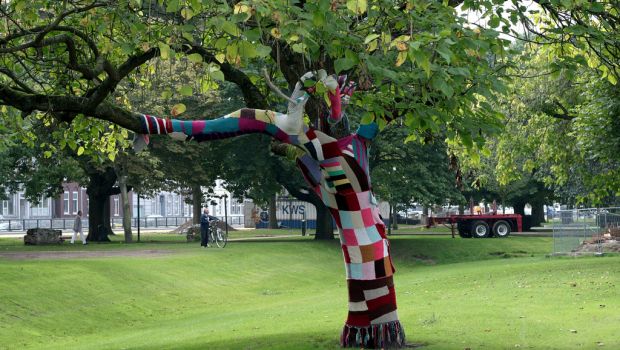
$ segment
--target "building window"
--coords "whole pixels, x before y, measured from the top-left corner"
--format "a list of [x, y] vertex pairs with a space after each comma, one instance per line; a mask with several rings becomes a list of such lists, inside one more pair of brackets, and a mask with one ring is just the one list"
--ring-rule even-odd
[[173, 214], [176, 216], [180, 215], [179, 214], [179, 203], [180, 205], [179, 197], [178, 195], [174, 195], [173, 198], [173, 206], [174, 210]]
[[3, 200], [2, 203], [2, 215], [10, 216], [14, 216], [14, 200], [12, 195], [9, 195], [9, 199], [7, 200]]
[[115, 196], [113, 200], [114, 204], [114, 214], [115, 216], [119, 216], [120, 212], [120, 207], [119, 200], [118, 196]]
[[78, 192], [73, 192], [72, 195], [73, 213], [76, 214], [79, 209], [78, 194]]
[[231, 199], [231, 214], [241, 214], [242, 210], [243, 204], [234, 199]]
[[31, 209], [31, 216], [49, 216], [49, 203], [47, 199], [42, 196], [39, 198], [39, 202], [36, 206], [32, 206]]
[[172, 214], [173, 205], [172, 200], [172, 195], [167, 195], [166, 198], [166, 216], [171, 216]]
[[63, 195], [63, 213], [66, 214], [70, 214], [70, 209], [69, 196], [69, 192], [64, 192]]

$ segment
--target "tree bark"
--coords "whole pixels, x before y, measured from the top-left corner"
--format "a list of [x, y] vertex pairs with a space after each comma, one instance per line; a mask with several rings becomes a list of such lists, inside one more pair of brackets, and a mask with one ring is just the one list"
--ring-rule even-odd
[[270, 200], [269, 203], [269, 229], [279, 229], [276, 215], [277, 213], [277, 196], [275, 193]]
[[387, 233], [389, 237], [392, 233], [392, 225], [393, 213], [392, 215], [393, 209], [392, 204], [388, 202], [389, 209], [388, 220], [388, 226], [387, 228], [388, 230]]
[[192, 187], [192, 197], [193, 215], [192, 222], [195, 226], [200, 224], [200, 218], [202, 210], [202, 206], [203, 194], [200, 186], [197, 186], [197, 185]]
[[109, 196], [120, 193], [118, 188], [113, 186], [118, 178], [113, 168], [107, 166], [103, 171], [91, 168], [87, 172], [89, 176], [89, 182], [87, 186], [87, 193], [89, 197], [89, 230], [87, 240], [91, 242], [106, 242], [110, 241], [108, 236], [111, 232], [110, 223]]
[[315, 204], [316, 212], [317, 214], [316, 223], [315, 240], [330, 240], [334, 239], [334, 232], [333, 217], [329, 210], [321, 200], [320, 204]]
[[130, 243], [133, 241], [132, 236], [132, 232], [131, 223], [132, 215], [127, 186], [127, 179], [126, 175], [119, 176], [119, 186], [120, 190], [121, 200], [123, 211], [123, 223], [124, 235], [125, 243]]
[[393, 221], [390, 221], [394, 230], [398, 230], [397, 212], [396, 207], [398, 206], [390, 204], [391, 210], [391, 216]]
[[544, 215], [544, 210], [543, 205], [542, 203], [534, 202], [535, 203], [531, 203], [532, 207], [531, 224], [532, 227], [540, 226], [541, 223], [545, 222]]

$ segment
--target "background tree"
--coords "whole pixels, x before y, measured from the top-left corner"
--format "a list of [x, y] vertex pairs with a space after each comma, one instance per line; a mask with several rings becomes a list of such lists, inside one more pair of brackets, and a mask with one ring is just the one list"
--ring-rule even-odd
[[439, 139], [434, 139], [429, 135], [426, 140], [412, 141], [404, 143], [409, 134], [406, 127], [395, 125], [390, 125], [384, 129], [374, 143], [370, 153], [370, 166], [373, 178], [375, 191], [380, 198], [389, 202], [392, 211], [390, 221], [396, 223], [395, 213], [417, 204], [427, 206], [434, 204], [463, 203], [464, 199], [456, 185], [456, 174], [451, 170], [446, 145]]

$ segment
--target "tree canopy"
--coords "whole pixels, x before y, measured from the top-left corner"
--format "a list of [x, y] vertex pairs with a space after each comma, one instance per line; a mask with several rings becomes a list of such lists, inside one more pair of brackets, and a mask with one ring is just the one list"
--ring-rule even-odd
[[[155, 86], [171, 85], [158, 96], [167, 107], [152, 109], [158, 113], [180, 115], [186, 108], [181, 100], [219, 89], [223, 80], [237, 85], [246, 106], [257, 108], [273, 107], [259, 69], [266, 68], [273, 79], [291, 87], [305, 71], [320, 68], [347, 75], [360, 86], [351, 100], [364, 124], [375, 119], [381, 128], [393, 118], [403, 118], [408, 141], [425, 139], [429, 133], [447, 138], [452, 153], [476, 161], [480, 155], [490, 155], [486, 140], [503, 128], [504, 119], [497, 97], [510, 91], [510, 80], [516, 73], [524, 77], [540, 74], [532, 67], [527, 75], [520, 66], [529, 56], [515, 56], [516, 52], [541, 50], [554, 59], [544, 62], [544, 73], [561, 74], [559, 79], [568, 79], [586, 70], [596, 87], [573, 90], [576, 94], [594, 89], [602, 93], [587, 104], [580, 103], [582, 116], [613, 113], [604, 100], [613, 101], [617, 94], [605, 92], [615, 88], [618, 78], [618, 3], [614, 1], [572, 1], [550, 0], [530, 2], [477, 0], [457, 1], [318, 0], [314, 1], [92, 0], [16, 0], [0, 2], [0, 117], [3, 121], [0, 133], [43, 146], [42, 152], [47, 158], [67, 147], [78, 154], [113, 160], [129, 136], [121, 127], [137, 131], [140, 113], [152, 113], [149, 105], [128, 98], [135, 89], [147, 94]], [[595, 192], [602, 180], [607, 188], [593, 197], [607, 196], [617, 190], [617, 174], [611, 170], [616, 162], [613, 142], [599, 142], [578, 130], [574, 132], [592, 153], [585, 158], [610, 159], [591, 180], [588, 191]], [[325, 102], [319, 95], [307, 105], [310, 124], [332, 135], [347, 132], [347, 126], [325, 124]], [[53, 126], [52, 143], [39, 140], [33, 125]], [[581, 130], [591, 130], [593, 118], [574, 118]], [[572, 106], [551, 103], [555, 115], [565, 114]], [[170, 75], [173, 61], [193, 68]], [[182, 83], [174, 77], [194, 72], [191, 83]], [[595, 124], [610, 129], [616, 117]], [[519, 86], [535, 85], [533, 79]], [[10, 141], [3, 137], [0, 147]], [[475, 22], [465, 14], [475, 14]]]

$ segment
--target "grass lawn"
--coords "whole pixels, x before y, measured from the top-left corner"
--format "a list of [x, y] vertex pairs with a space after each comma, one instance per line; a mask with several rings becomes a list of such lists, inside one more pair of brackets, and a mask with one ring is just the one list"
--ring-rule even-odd
[[[97, 244], [69, 246], [25, 247], [16, 239], [0, 239], [0, 253], [59, 250], [78, 251], [163, 251], [167, 254], [63, 259], [15, 260], [0, 256], [0, 349], [337, 349], [339, 332], [346, 316], [346, 286], [339, 242], [316, 242], [307, 237], [288, 237], [232, 242], [224, 249], [202, 249], [196, 244], [181, 243], [183, 237], [168, 235], [144, 235], [142, 244]], [[552, 242], [548, 237], [511, 237], [507, 239], [453, 239], [448, 236], [403, 236], [392, 238], [392, 251], [397, 271], [395, 275], [400, 317], [410, 343], [423, 343], [425, 349], [570, 349], [620, 349], [620, 256], [569, 258], [547, 258]]]

